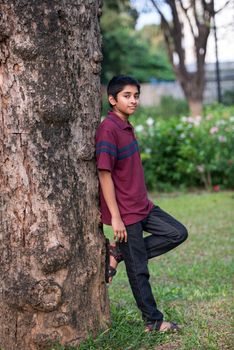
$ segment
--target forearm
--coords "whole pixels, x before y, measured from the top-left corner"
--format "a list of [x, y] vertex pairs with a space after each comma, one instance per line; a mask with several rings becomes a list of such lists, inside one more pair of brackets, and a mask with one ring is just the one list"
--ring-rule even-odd
[[120, 218], [120, 214], [116, 198], [114, 185], [111, 174], [109, 171], [103, 170], [98, 171], [99, 179], [105, 201], [111, 214], [112, 219], [113, 218]]
[[114, 183], [113, 182], [112, 177], [110, 172], [105, 170], [100, 170], [98, 173], [100, 183], [105, 201], [111, 214], [111, 223], [113, 230], [115, 240], [116, 238], [120, 241], [124, 241], [127, 242], [127, 232], [124, 224], [120, 215], [120, 213], [116, 199]]

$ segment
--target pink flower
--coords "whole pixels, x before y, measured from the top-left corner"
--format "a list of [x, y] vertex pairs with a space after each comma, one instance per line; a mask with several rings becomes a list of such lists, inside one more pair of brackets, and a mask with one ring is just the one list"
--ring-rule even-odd
[[218, 136], [219, 143], [220, 142], [226, 142], [226, 140], [227, 140], [225, 136], [219, 135], [221, 136]]
[[214, 185], [213, 188], [214, 192], [219, 192], [220, 190], [220, 186], [218, 185]]
[[187, 120], [187, 122], [193, 124], [194, 120], [192, 117], [188, 117]]
[[201, 116], [197, 116], [195, 117], [191, 117], [185, 118], [187, 117], [183, 117], [180, 119], [184, 122], [187, 122], [194, 125], [195, 126], [199, 126], [202, 120], [202, 117]]
[[214, 134], [218, 132], [219, 130], [220, 129], [216, 126], [212, 127], [210, 130], [210, 134]]
[[194, 119], [194, 124], [195, 126], [199, 126], [202, 120], [202, 117], [198, 115], [198, 117], [197, 115]]

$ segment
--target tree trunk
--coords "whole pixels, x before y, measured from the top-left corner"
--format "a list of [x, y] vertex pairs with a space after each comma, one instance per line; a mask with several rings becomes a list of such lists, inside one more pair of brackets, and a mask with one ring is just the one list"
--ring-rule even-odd
[[193, 117], [202, 116], [203, 103], [204, 79], [204, 71], [200, 72], [200, 71], [195, 72], [195, 73], [184, 72], [184, 74], [181, 74], [177, 68], [176, 72], [178, 80], [180, 83], [189, 106], [191, 116]]
[[0, 160], [1, 164], [0, 185], [1, 196], [0, 209], [0, 348], [6, 350], [33, 350], [46, 348], [50, 340], [57, 340], [64, 344], [76, 345], [91, 332], [95, 335], [109, 320], [108, 298], [104, 281], [104, 236], [99, 228], [98, 197], [98, 187], [94, 157], [94, 133], [100, 117], [100, 35], [98, 17], [100, 13], [100, 1], [46, 0], [0, 0], [0, 89], [1, 101], [0, 124]]
[[192, 117], [202, 116], [202, 112], [203, 106], [202, 100], [196, 100], [189, 98], [188, 97], [188, 101], [190, 112]]

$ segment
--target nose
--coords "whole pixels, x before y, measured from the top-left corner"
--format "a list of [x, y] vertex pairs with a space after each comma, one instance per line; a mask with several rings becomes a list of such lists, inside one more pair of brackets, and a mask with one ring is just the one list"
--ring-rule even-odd
[[137, 98], [135, 96], [131, 96], [130, 101], [131, 103], [136, 104], [137, 104]]

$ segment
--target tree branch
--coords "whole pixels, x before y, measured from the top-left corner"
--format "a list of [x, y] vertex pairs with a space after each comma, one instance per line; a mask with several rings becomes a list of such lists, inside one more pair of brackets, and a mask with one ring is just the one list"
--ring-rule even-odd
[[170, 26], [162, 11], [160, 9], [155, 0], [151, 0], [151, 2], [160, 16], [161, 18], [161, 24], [163, 31], [166, 44], [168, 52], [168, 55], [171, 63], [174, 68], [173, 57], [174, 48], [172, 44], [170, 39], [174, 37], [173, 29]]
[[231, 1], [232, 0], [227, 0], [226, 2], [219, 10], [215, 11], [214, 10], [214, 15], [215, 15], [223, 10]]
[[161, 17], [161, 18], [166, 26], [167, 26], [167, 28], [171, 33], [171, 29], [169, 25], [169, 24], [164, 15], [157, 4], [155, 0], [151, 0], [151, 2], [155, 8], [157, 12], [158, 12]]
[[190, 29], [194, 39], [195, 39], [195, 34], [192, 23], [191, 22], [190, 17], [189, 19], [188, 11], [191, 6], [190, 6], [186, 8], [185, 7], [182, 1], [183, 0], [179, 0], [180, 5], [185, 15], [190, 27]]
[[176, 53], [178, 54], [179, 58], [179, 63], [181, 71], [183, 71], [185, 75], [187, 74], [187, 70], [185, 64], [185, 52], [183, 46], [182, 48], [182, 44], [183, 32], [182, 27], [178, 14], [175, 1], [173, 0], [166, 0], [166, 3], [169, 5], [172, 12], [173, 22], [172, 35], [174, 43]]
[[197, 27], [198, 29], [200, 25], [200, 23], [198, 19], [196, 8], [196, 3], [195, 5], [196, 0], [191, 0], [191, 7], [192, 7], [195, 20]]
[[[210, 24], [212, 16], [214, 16], [214, 0], [187, 0], [187, 3], [183, 0], [164, 0], [164, 3], [170, 7], [172, 19], [167, 20], [158, 0], [150, 0], [159, 15], [161, 19], [161, 25], [164, 35], [169, 57], [178, 80], [179, 80], [185, 94], [185, 95], [189, 101], [202, 102], [202, 99], [204, 87], [204, 68], [207, 44], [207, 40], [210, 32]], [[185, 34], [183, 21], [188, 25], [194, 40], [194, 48], [196, 60], [196, 71], [190, 73], [187, 69], [185, 61], [185, 50], [183, 46], [183, 41]], [[179, 62], [175, 62], [174, 56], [175, 52], [178, 56]], [[225, 3], [229, 3], [230, 0]]]

